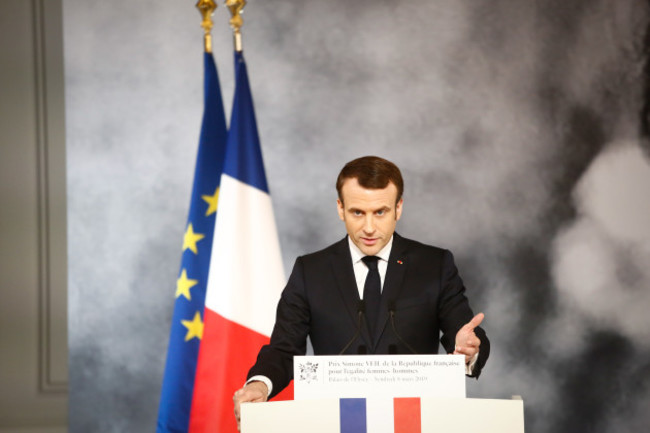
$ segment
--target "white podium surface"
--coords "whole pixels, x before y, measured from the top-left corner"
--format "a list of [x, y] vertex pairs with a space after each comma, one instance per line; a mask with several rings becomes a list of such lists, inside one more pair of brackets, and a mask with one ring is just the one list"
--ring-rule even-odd
[[[421, 433], [524, 433], [524, 424], [523, 401], [518, 400], [469, 399], [457, 398], [443, 399], [422, 397], [420, 401], [421, 409]], [[246, 403], [242, 405], [242, 433], [265, 433], [272, 432], [295, 433], [341, 433], [340, 399], [317, 400], [288, 401], [261, 403]], [[395, 432], [395, 427], [391, 420], [390, 410], [384, 410], [377, 413], [370, 410], [367, 413], [367, 433], [386, 433]], [[384, 408], [392, 408], [392, 399], [371, 399], [365, 399], [369, 409], [373, 407]], [[379, 419], [373, 420], [374, 415]]]

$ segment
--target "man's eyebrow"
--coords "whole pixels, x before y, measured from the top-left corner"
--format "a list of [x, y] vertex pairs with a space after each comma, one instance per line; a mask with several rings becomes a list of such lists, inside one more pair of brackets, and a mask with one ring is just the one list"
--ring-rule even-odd
[[[390, 211], [392, 208], [389, 206], [385, 206], [372, 210], [372, 212], [385, 211]], [[365, 213], [367, 211], [354, 207], [352, 207], [347, 209], [348, 212], [361, 212]]]

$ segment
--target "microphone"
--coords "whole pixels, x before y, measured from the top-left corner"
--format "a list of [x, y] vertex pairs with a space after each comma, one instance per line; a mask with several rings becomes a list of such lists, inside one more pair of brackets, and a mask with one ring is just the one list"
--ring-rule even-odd
[[[357, 306], [357, 316], [358, 314], [357, 328], [355, 333], [351, 339], [340, 352], [339, 355], [342, 355], [352, 344], [356, 340], [357, 340], [360, 334], [363, 317], [365, 314], [365, 300], [359, 300]], [[361, 347], [360, 352], [361, 354]]]
[[[412, 354], [418, 354], [399, 334], [396, 329], [395, 324], [395, 318], [396, 304], [395, 300], [388, 301], [388, 310], [392, 329], [394, 334], [402, 344], [403, 344], [410, 350]], [[389, 352], [394, 348], [396, 354], [396, 349], [395, 345], [389, 345]]]

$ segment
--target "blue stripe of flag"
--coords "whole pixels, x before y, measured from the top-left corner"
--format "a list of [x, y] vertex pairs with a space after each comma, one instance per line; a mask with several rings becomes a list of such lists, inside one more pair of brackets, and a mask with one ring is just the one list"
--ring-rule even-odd
[[263, 162], [256, 120], [245, 60], [242, 52], [235, 52], [235, 63], [236, 87], [231, 116], [226, 156], [224, 168], [224, 173], [240, 181], [263, 191], [269, 193]]
[[366, 399], [364, 398], [342, 398], [340, 401], [340, 433], [367, 433]]

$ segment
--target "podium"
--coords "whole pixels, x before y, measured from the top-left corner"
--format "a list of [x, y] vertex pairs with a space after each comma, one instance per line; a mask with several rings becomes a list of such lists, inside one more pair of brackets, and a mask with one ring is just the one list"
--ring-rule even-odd
[[[524, 420], [523, 403], [521, 399], [506, 400], [465, 398], [464, 369], [458, 369], [450, 355], [402, 356], [394, 357], [389, 356], [339, 357], [301, 357], [293, 362], [297, 368], [302, 368], [302, 373], [294, 372], [296, 400], [262, 403], [245, 403], [241, 405], [241, 433], [248, 433], [434, 433], [524, 433]], [[346, 374], [356, 375], [356, 380], [341, 386], [341, 377]], [[401, 383], [385, 387], [387, 374]], [[415, 379], [429, 378], [431, 382], [417, 385]], [[394, 359], [394, 365], [410, 365], [409, 370], [399, 367], [391, 371]], [[341, 370], [340, 365], [355, 365], [353, 370]], [[410, 384], [412, 393], [405, 392], [404, 384]], [[309, 366], [309, 374], [305, 374], [305, 366]], [[331, 391], [335, 388], [340, 391], [338, 395]], [[367, 364], [369, 368], [364, 368], [361, 363]], [[457, 381], [460, 374], [463, 382]], [[441, 374], [446, 377], [441, 381]]]
[[[415, 428], [410, 424], [400, 427], [394, 417], [392, 425], [381, 418], [373, 421], [368, 417], [366, 427], [355, 425], [346, 428], [341, 419], [340, 399], [280, 401], [261, 404], [257, 403], [244, 403], [241, 408], [241, 433], [267, 433], [271, 432], [294, 433], [386, 433], [390, 432], [401, 433], [441, 433], [524, 433], [523, 400], [466, 399], [448, 399], [420, 398], [421, 416], [420, 429]], [[367, 403], [385, 405], [386, 401], [366, 399]]]

